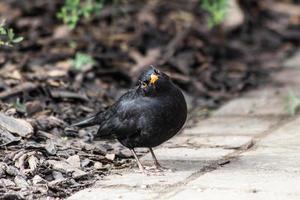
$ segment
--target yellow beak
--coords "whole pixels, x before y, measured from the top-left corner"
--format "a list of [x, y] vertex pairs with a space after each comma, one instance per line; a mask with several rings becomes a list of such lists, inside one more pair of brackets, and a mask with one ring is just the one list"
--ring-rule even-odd
[[158, 76], [154, 74], [151, 74], [150, 79], [150, 84], [156, 84], [154, 83], [158, 80]]

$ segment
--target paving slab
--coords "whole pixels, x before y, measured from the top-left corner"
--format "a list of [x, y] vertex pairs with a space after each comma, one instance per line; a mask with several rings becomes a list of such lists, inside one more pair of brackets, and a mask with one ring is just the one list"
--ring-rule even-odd
[[[300, 141], [299, 127], [300, 123], [300, 116], [280, 128], [272, 132], [260, 142], [256, 146], [252, 151], [248, 151], [244, 153], [238, 158], [232, 161], [228, 164], [202, 176], [190, 182], [180, 191], [169, 199], [179, 199], [188, 198], [188, 195], [197, 195], [197, 198], [191, 199], [219, 199], [223, 193], [225, 199], [292, 199], [300, 199], [300, 153], [299, 149], [294, 141]], [[293, 145], [288, 146], [289, 142]]]
[[[197, 179], [187, 184], [183, 190], [170, 199], [183, 199], [183, 197], [187, 198], [187, 194], [197, 193], [197, 198], [191, 198], [194, 199], [214, 199], [220, 197], [220, 195], [226, 192], [226, 196], [230, 199], [240, 199], [245, 199], [253, 198], [258, 199], [264, 199], [268, 197], [267, 199], [273, 199], [270, 197], [281, 197], [278, 199], [289, 199], [290, 197], [294, 197], [294, 199], [300, 198], [300, 172], [299, 168], [300, 160], [300, 152], [294, 152], [294, 154], [284, 158], [285, 154], [292, 153], [284, 151], [284, 149], [280, 152], [274, 153], [273, 149], [269, 148], [269, 150], [260, 151], [245, 155], [240, 159], [236, 160], [229, 164], [219, 169], [201, 176]], [[189, 191], [192, 187], [193, 192]], [[236, 194], [242, 194], [237, 196]]]
[[135, 200], [139, 200], [143, 199], [148, 200], [153, 199], [157, 195], [152, 191], [148, 189], [140, 189], [120, 188], [101, 188], [97, 187], [99, 188], [93, 188], [85, 189], [81, 191], [76, 193], [67, 199], [70, 200], [110, 200], [121, 199], [128, 200], [126, 199]]
[[293, 91], [295, 94], [296, 95], [300, 95], [300, 85], [283, 85], [279, 86], [275, 85], [270, 85], [272, 86], [267, 86], [258, 90], [254, 90], [246, 93], [243, 97], [258, 98], [272, 99], [273, 98], [280, 98], [284, 100], [289, 94], [289, 91]]
[[[154, 149], [155, 154], [158, 159], [162, 165], [173, 170], [178, 171], [190, 171], [194, 172], [200, 170], [203, 166], [211, 161], [217, 160], [222, 158], [232, 153], [234, 150], [219, 148], [201, 148], [197, 149], [197, 148], [192, 149], [188, 148], [161, 148], [157, 149]], [[150, 154], [148, 154], [141, 159], [147, 166], [152, 165], [152, 158]]]
[[278, 73], [275, 73], [271, 75], [272, 79], [272, 81], [286, 85], [290, 86], [295, 85], [299, 85], [300, 83], [300, 78], [299, 80], [300, 74], [300, 70], [294, 69], [287, 69], [289, 70], [284, 70]]
[[[116, 174], [106, 177], [102, 180], [98, 181], [94, 186], [99, 188], [88, 192], [85, 190], [81, 191], [76, 194], [76, 199], [89, 199], [91, 195], [90, 193], [96, 194], [96, 192], [102, 192], [102, 190], [111, 188], [114, 194], [119, 194], [125, 199], [131, 199], [129, 195], [129, 189], [134, 194], [136, 189], [147, 188], [149, 189], [154, 188], [160, 188], [170, 187], [184, 181], [194, 173], [198, 172], [206, 168], [214, 161], [216, 161], [233, 152], [233, 150], [218, 148], [202, 148], [198, 149], [182, 148], [160, 148], [154, 150], [158, 159], [163, 166], [173, 170], [173, 172], [165, 172], [161, 174], [147, 176], [139, 172], [137, 167], [134, 169], [130, 169], [120, 174]], [[148, 154], [141, 159], [141, 160], [145, 166], [153, 166], [152, 157]], [[98, 196], [97, 199], [104, 199], [107, 197]], [[124, 188], [128, 188], [125, 190], [121, 190], [118, 188]], [[113, 199], [114, 196], [107, 196]], [[141, 193], [145, 192], [143, 189]]]
[[[130, 171], [124, 172], [118, 174], [114, 174], [108, 177], [106, 177], [102, 180], [97, 182], [95, 186], [107, 188], [108, 187], [122, 187], [124, 186], [132, 188], [153, 188], [170, 187], [173, 185], [183, 181], [190, 176], [197, 170], [199, 170], [207, 164], [207, 162], [183, 162], [182, 165], [188, 165], [187, 170], [178, 170], [171, 172], [158, 173], [155, 175], [151, 175], [147, 176], [139, 172], [138, 168], [134, 169], [130, 169]], [[193, 167], [190, 166], [193, 165]]]
[[300, 149], [300, 117], [297, 117], [296, 119], [284, 125], [269, 135], [263, 140], [258, 143], [258, 145], [263, 146], [269, 147], [284, 148], [289, 149], [296, 148]]
[[299, 200], [299, 196], [294, 194], [287, 194], [285, 193], [283, 194], [279, 192], [278, 193], [266, 192], [257, 192], [256, 190], [240, 191], [233, 189], [211, 188], [203, 190], [199, 189], [189, 189], [185, 190], [170, 198], [168, 199], [173, 200], [180, 200], [184, 199], [195, 200], [201, 199], [202, 200], [219, 200], [223, 199], [227, 200], [282, 200], [286, 199], [291, 200]]
[[260, 134], [268, 130], [275, 125], [279, 123], [280, 118], [276, 117], [257, 117], [229, 116], [219, 117], [215, 116], [202, 121], [196, 124], [195, 127], [183, 131], [182, 135], [196, 135], [200, 136], [209, 135], [207, 136], [218, 135], [224, 136], [233, 135], [246, 135], [251, 136]]
[[237, 115], [246, 116], [257, 116], [272, 115], [277, 116], [284, 115], [288, 115], [288, 111], [287, 113], [285, 106], [285, 98], [278, 96], [273, 96], [272, 98], [268, 97], [262, 97], [257, 97], [253, 98], [249, 97], [243, 97], [233, 100], [226, 104], [218, 110], [212, 115], [217, 116]]
[[[231, 188], [243, 190], [254, 189], [260, 190], [265, 189], [272, 191], [276, 187], [286, 187], [300, 195], [300, 191], [294, 190], [294, 186], [300, 189], [300, 170], [296, 167], [300, 165], [299, 164], [300, 153], [294, 154], [283, 160], [283, 151], [280, 153], [274, 153], [272, 149], [272, 155], [268, 155], [266, 150], [265, 152], [261, 151], [254, 155], [245, 155], [240, 159], [234, 161], [226, 166], [207, 174], [200, 177], [194, 181], [190, 182], [186, 187], [195, 187], [204, 189], [207, 188]], [[292, 166], [292, 158], [297, 159]]]
[[233, 136], [235, 135], [229, 136], [205, 136], [201, 137], [195, 136], [190, 136], [178, 135], [170, 140], [163, 144], [162, 147], [174, 148], [183, 147], [192, 147], [196, 148], [205, 147], [213, 148], [218, 147], [226, 149], [248, 149], [253, 143], [252, 137], [248, 136]]

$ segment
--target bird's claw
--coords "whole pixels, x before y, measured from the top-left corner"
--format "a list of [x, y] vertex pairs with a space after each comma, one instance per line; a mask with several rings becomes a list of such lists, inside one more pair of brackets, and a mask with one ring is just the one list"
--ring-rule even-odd
[[172, 169], [171, 169], [164, 167], [160, 166], [156, 166], [156, 170], [162, 172], [173, 172]]
[[164, 172], [151, 167], [148, 168], [144, 170], [146, 171], [144, 173], [148, 176], [163, 176], [166, 174], [162, 173]]
[[133, 171], [149, 176], [164, 176], [165, 174], [165, 172], [172, 172], [172, 170], [165, 168], [157, 169], [157, 168], [152, 166], [150, 167], [144, 166], [144, 168], [142, 169], [137, 169]]
[[167, 168], [160, 165], [160, 163], [156, 162], [155, 164], [154, 162], [155, 168], [156, 170], [162, 172], [172, 172], [172, 169]]
[[172, 172], [172, 170], [164, 167], [150, 166], [152, 167], [145, 167], [144, 172], [144, 174], [149, 175], [164, 175], [164, 172]]

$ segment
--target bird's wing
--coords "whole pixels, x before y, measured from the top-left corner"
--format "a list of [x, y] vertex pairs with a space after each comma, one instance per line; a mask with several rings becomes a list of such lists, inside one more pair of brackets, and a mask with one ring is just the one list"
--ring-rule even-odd
[[99, 112], [82, 120], [71, 125], [71, 126], [75, 126], [81, 128], [83, 128], [96, 125], [101, 125], [102, 121], [106, 121], [113, 116], [113, 115], [117, 109], [117, 108], [120, 103], [121, 102], [127, 99], [133, 98], [136, 93], [134, 88], [133, 90], [130, 90], [121, 96], [119, 100], [107, 110], [102, 112]]
[[143, 105], [141, 105], [145, 103], [139, 99], [128, 99], [130, 100], [125, 100], [121, 101], [108, 111], [105, 114], [105, 118], [101, 123], [98, 131], [97, 136], [103, 137], [104, 136], [109, 136], [111, 135], [117, 138], [119, 138], [123, 136], [121, 135], [127, 136], [133, 134], [134, 134], [139, 131], [141, 124], [140, 122], [143, 111]]

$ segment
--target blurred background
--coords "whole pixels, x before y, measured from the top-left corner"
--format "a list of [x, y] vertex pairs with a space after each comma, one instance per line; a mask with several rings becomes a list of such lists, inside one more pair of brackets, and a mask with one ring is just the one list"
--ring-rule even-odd
[[[137, 0], [26, 0], [1, 0], [0, 5], [0, 111], [12, 116], [28, 119], [39, 136], [33, 135], [30, 139], [32, 143], [28, 148], [45, 149], [50, 155], [54, 144], [46, 142], [52, 137], [57, 146], [54, 155], [63, 150], [63, 143], [76, 134], [64, 130], [69, 124], [88, 115], [105, 109], [129, 88], [135, 85], [139, 74], [151, 64], [170, 75], [173, 81], [184, 91], [190, 109], [194, 111], [190, 116], [192, 122], [198, 115], [206, 115], [212, 109], [250, 89], [263, 85], [269, 81], [272, 73], [281, 69], [283, 60], [297, 51], [300, 40], [300, 2], [296, 0]], [[71, 156], [76, 150], [85, 152], [88, 147], [81, 143], [90, 132], [82, 130], [79, 134], [83, 140], [68, 142], [78, 149], [68, 152]], [[64, 188], [64, 192], [50, 192], [50, 196], [68, 195], [80, 187]], [[8, 150], [12, 153], [28, 144], [28, 140], [18, 140], [18, 146]], [[98, 146], [88, 146], [100, 154], [112, 147]], [[122, 151], [113, 153], [121, 157], [127, 157]], [[1, 160], [10, 159], [3, 154]], [[43, 178], [48, 177], [47, 173], [43, 171]], [[123, 159], [119, 165], [127, 164]], [[96, 158], [87, 157], [94, 162]], [[13, 142], [15, 139], [5, 139]], [[57, 139], [65, 138], [62, 142]]]

